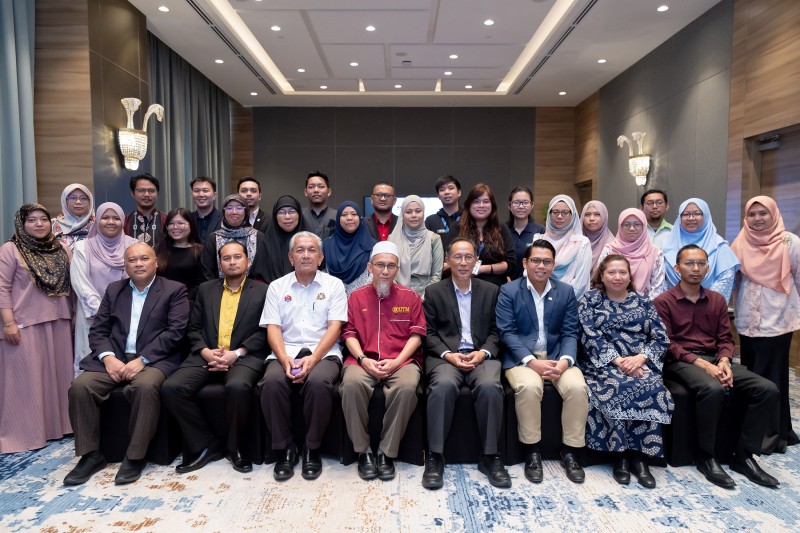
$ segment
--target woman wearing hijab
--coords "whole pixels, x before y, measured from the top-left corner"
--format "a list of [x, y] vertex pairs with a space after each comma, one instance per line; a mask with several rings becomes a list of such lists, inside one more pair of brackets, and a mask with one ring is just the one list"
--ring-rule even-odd
[[427, 286], [440, 280], [444, 256], [443, 248], [440, 236], [427, 229], [424, 224], [425, 216], [423, 202], [419, 196], [410, 195], [405, 198], [401, 207], [401, 215], [394, 229], [389, 236], [388, 240], [396, 244], [400, 253], [399, 260], [399, 270], [396, 277], [396, 282], [413, 290], [422, 297]]
[[93, 195], [87, 187], [81, 184], [74, 183], [67, 186], [61, 194], [61, 201], [62, 211], [56, 218], [51, 220], [52, 231], [58, 240], [66, 243], [71, 251], [76, 243], [86, 238], [95, 219], [95, 213], [93, 209]]
[[750, 370], [772, 381], [780, 391], [780, 405], [779, 416], [764, 439], [764, 452], [785, 451], [786, 446], [798, 444], [798, 438], [792, 427], [789, 403], [789, 368], [788, 359], [793, 332], [800, 329], [800, 238], [786, 230], [782, 217], [775, 201], [767, 196], [757, 196], [747, 201], [743, 228], [730, 246], [741, 263], [735, 294], [735, 325], [740, 337], [741, 361]]
[[70, 269], [70, 280], [77, 299], [74, 347], [74, 371], [76, 376], [80, 373], [79, 364], [82, 359], [91, 352], [88, 336], [93, 319], [97, 312], [107, 287], [110, 283], [127, 277], [124, 267], [124, 253], [126, 248], [138, 240], [123, 234], [124, 211], [117, 203], [108, 202], [100, 205], [97, 210], [98, 216], [86, 239], [75, 244]]
[[702, 283], [703, 287], [721, 293], [728, 302], [732, 291], [736, 274], [741, 264], [725, 239], [717, 234], [708, 204], [700, 198], [689, 198], [680, 205], [679, 214], [669, 235], [660, 240], [663, 250], [666, 263], [665, 271], [668, 288], [674, 286], [680, 281], [680, 277], [673, 267], [676, 263], [678, 251], [685, 245], [694, 244], [703, 249], [708, 255], [708, 273]]
[[50, 213], [41, 204], [24, 204], [15, 215], [15, 235], [0, 247], [0, 314], [3, 324], [3, 335], [0, 344], [0, 453], [11, 453], [44, 447], [47, 440], [60, 438], [72, 431], [68, 414], [68, 390], [73, 378], [73, 351], [71, 334], [69, 256], [67, 245], [59, 242], [52, 233]]
[[248, 270], [247, 277], [261, 281], [266, 281], [264, 269], [267, 251], [263, 234], [249, 225], [246, 203], [245, 199], [238, 194], [231, 194], [224, 199], [223, 206], [223, 217], [220, 228], [208, 235], [201, 254], [201, 263], [205, 280], [222, 278], [223, 274], [219, 264], [219, 251], [223, 245], [232, 240], [242, 243], [246, 248], [250, 265]]
[[535, 234], [534, 239], [544, 238], [553, 244], [556, 250], [555, 267], [552, 274], [555, 278], [572, 286], [578, 300], [589, 288], [592, 265], [592, 251], [589, 239], [582, 234], [580, 221], [576, 218], [576, 207], [574, 201], [567, 195], [557, 195], [549, 203], [545, 234]]
[[357, 204], [351, 201], [346, 201], [339, 205], [336, 215], [336, 223], [332, 235], [323, 240], [323, 252], [326, 271], [344, 283], [347, 296], [356, 289], [372, 282], [372, 278], [367, 267], [372, 249], [376, 242], [371, 236], [367, 227], [363, 222], [363, 216]]
[[593, 199], [585, 204], [581, 213], [582, 234], [589, 239], [592, 251], [592, 270], [595, 269], [601, 259], [600, 255], [603, 250], [604, 246], [614, 240], [614, 235], [608, 227], [608, 211], [604, 203]]
[[265, 241], [268, 252], [264, 266], [265, 280], [268, 284], [294, 270], [289, 260], [289, 241], [293, 235], [306, 229], [301, 212], [302, 207], [297, 199], [289, 195], [284, 195], [277, 200], [273, 207], [271, 223], [265, 233]]
[[621, 255], [628, 260], [632, 275], [632, 281], [636, 291], [642, 293], [652, 300], [667, 289], [665, 278], [664, 255], [662, 250], [653, 244], [646, 228], [646, 217], [640, 209], [630, 208], [623, 211], [618, 218], [618, 230], [617, 237], [604, 246], [598, 258], [598, 265], [606, 256], [614, 254]]

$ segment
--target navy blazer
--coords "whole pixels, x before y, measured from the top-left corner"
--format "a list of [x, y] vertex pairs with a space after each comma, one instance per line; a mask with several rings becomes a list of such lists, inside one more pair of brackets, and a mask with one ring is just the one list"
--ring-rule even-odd
[[[151, 285], [145, 300], [137, 330], [136, 355], [146, 357], [152, 366], [162, 371], [167, 377], [179, 367], [182, 358], [181, 347], [189, 317], [189, 308], [187, 290], [185, 285], [156, 275]], [[92, 352], [80, 362], [80, 368], [89, 371], [106, 372], [105, 365], [96, 357], [101, 353], [112, 352], [120, 361], [125, 362], [125, 347], [131, 320], [132, 289], [128, 278], [109, 284], [89, 332], [89, 342]]]
[[[501, 286], [496, 307], [497, 324], [501, 340], [506, 348], [503, 360], [503, 368], [507, 369], [521, 364], [523, 358], [531, 354], [539, 334], [536, 307], [526, 282], [527, 275]], [[546, 331], [547, 353], [548, 359], [557, 360], [563, 355], [569, 355], [577, 362], [577, 347], [579, 327], [577, 299], [571, 286], [550, 277], [551, 290], [545, 295], [544, 308], [544, 324]]]
[[208, 234], [212, 233], [220, 228], [223, 219], [223, 215], [221, 211], [215, 208], [214, 208], [209, 215], [210, 217], [208, 226], [205, 234], [200, 234], [199, 221], [199, 214], [196, 210], [191, 212], [192, 215], [197, 228], [198, 235], [200, 243], [204, 243]]

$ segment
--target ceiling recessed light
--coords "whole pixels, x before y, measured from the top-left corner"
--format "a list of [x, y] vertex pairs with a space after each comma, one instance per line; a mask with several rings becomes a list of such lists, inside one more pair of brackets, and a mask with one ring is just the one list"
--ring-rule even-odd
[[306, 72], [306, 69], [302, 68], [298, 68], [297, 71], [298, 73], [302, 73]]
[[325, 89], [329, 88], [325, 85], [321, 85], [320, 88], [321, 89], [325, 90]]
[[451, 59], [458, 59], [459, 56], [456, 54], [452, 54], [448, 57]]
[[403, 87], [401, 86], [403, 85], [398, 84], [394, 85], [394, 87], [395, 89], [399, 89]]
[[158, 10], [165, 13], [170, 11], [170, 9], [168, 7], [164, 6], [160, 6], [159, 5]]
[[598, 59], [597, 61], [599, 64], [603, 64], [607, 62], [606, 61], [608, 60], [600, 58], [602, 59]]
[[352, 67], [356, 67], [360, 64], [357, 62], [351, 62], [350, 65]]
[[451, 71], [445, 71], [444, 74], [445, 76], [449, 76], [453, 74], [452, 73]]
[[281, 30], [281, 27], [277, 25], [272, 25], [270, 29], [273, 31], [277, 32]]
[[251, 92], [250, 95], [252, 96], [256, 96], [259, 94], [256, 92]]
[[465, 85], [465, 89], [471, 89], [474, 87], [471, 85]]
[[558, 94], [562, 96], [567, 94], [566, 93], [565, 91], [564, 91], [560, 91]]
[[217, 59], [216, 58], [215, 63], [220, 64], [224, 63], [225, 62], [221, 59]]
[[669, 8], [670, 7], [666, 5], [662, 5], [657, 8], [658, 13], [659, 12], [664, 12], [668, 10]]
[[370, 25], [365, 28], [367, 32], [372, 32], [376, 30], [375, 26], [371, 25]]
[[494, 21], [492, 19], [488, 19], [483, 22], [484, 25], [489, 26], [494, 25]]

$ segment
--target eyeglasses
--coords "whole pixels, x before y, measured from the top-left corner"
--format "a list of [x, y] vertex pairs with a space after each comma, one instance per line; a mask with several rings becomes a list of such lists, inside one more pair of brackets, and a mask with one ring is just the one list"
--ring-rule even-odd
[[394, 194], [384, 193], [374, 193], [371, 195], [379, 199], [388, 199], [393, 198], [396, 196]]
[[285, 208], [287, 209], [282, 209], [277, 212], [277, 216], [292, 216], [297, 214], [297, 210], [293, 208]]
[[372, 263], [373, 267], [379, 271], [387, 270], [392, 271], [396, 270], [398, 268], [398, 264], [394, 263]]
[[549, 212], [552, 216], [556, 217], [560, 216], [563, 217], [567, 217], [571, 215], [573, 213], [569, 210], [556, 210], [554, 209]]
[[533, 204], [529, 201], [514, 201], [512, 202], [511, 203], [512, 207], [516, 208], [523, 207], [527, 208]]
[[640, 222], [623, 222], [620, 226], [624, 229], [641, 229], [644, 225]]
[[136, 187], [135, 192], [139, 194], [148, 194], [152, 195], [157, 194], [157, 189], [153, 188], [137, 188]]
[[240, 213], [244, 211], [246, 207], [242, 206], [225, 206], [224, 210], [229, 213], [234, 213], [232, 212]]
[[651, 200], [645, 202], [645, 205], [649, 207], [657, 206], [660, 207], [666, 204], [663, 200]]
[[169, 229], [178, 228], [188, 227], [189, 225], [188, 223], [184, 222], [171, 222], [167, 224], [167, 228]]
[[450, 256], [450, 260], [455, 263], [470, 262], [474, 261], [475, 260], [475, 256], [471, 254], [467, 254], [469, 255], [458, 255]]
[[689, 213], [683, 213], [679, 216], [683, 219], [687, 219], [694, 218], [696, 219], [701, 218], [705, 215], [701, 212], [693, 212]]
[[542, 265], [546, 267], [550, 267], [554, 264], [554, 260], [550, 259], [549, 259], [530, 258], [532, 259], [527, 259], [527, 262], [533, 264], [534, 266], [538, 266]]
[[84, 195], [80, 196], [72, 195], [68, 195], [66, 198], [68, 202], [70, 202], [74, 203], [78, 201], [85, 203], [89, 201], [89, 197]]
[[707, 260], [685, 260], [684, 262], [683, 260], [683, 265], [687, 267], [692, 268], [696, 266], [701, 268], [709, 264]]

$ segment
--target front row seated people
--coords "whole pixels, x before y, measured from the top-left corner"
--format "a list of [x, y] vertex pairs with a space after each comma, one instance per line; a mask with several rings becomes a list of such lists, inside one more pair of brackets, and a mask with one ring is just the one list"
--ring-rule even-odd
[[89, 344], [92, 352], [81, 361], [80, 366], [84, 371], [74, 381], [69, 391], [69, 413], [75, 439], [76, 455], [81, 457], [77, 465], [64, 479], [64, 485], [84, 484], [92, 475], [106, 466], [107, 462], [100, 451], [100, 408], [115, 388], [122, 385], [124, 394], [131, 406], [129, 429], [130, 442], [114, 483], [119, 485], [137, 481], [146, 465], [146, 452], [157, 427], [160, 411], [160, 389], [167, 376], [177, 369], [181, 362], [180, 347], [189, 317], [187, 288], [182, 284], [156, 276], [157, 263], [154, 250], [150, 245], [140, 242], [127, 247], [124, 257], [128, 278], [109, 284], [89, 332]]
[[452, 277], [428, 286], [425, 291], [424, 308], [427, 332], [424, 343], [426, 373], [428, 377], [427, 418], [428, 449], [422, 483], [426, 489], [440, 489], [443, 485], [444, 463], [443, 450], [451, 425], [460, 388], [465, 382], [472, 391], [479, 435], [483, 450], [478, 469], [486, 475], [493, 486], [503, 488], [511, 487], [511, 479], [500, 458], [498, 444], [500, 439], [503, 410], [503, 391], [500, 381], [499, 338], [495, 317], [498, 288], [492, 283], [471, 277], [477, 260], [477, 250], [475, 244], [464, 238], [457, 237], [451, 243], [448, 250]]
[[[226, 455], [235, 470], [246, 473], [252, 470], [252, 462], [242, 455], [240, 445], [250, 416], [253, 387], [263, 374], [266, 343], [266, 333], [259, 325], [268, 286], [245, 277], [250, 264], [246, 247], [239, 241], [230, 241], [219, 249], [219, 264], [225, 277], [205, 282], [198, 288], [187, 331], [190, 353], [176, 372], [166, 380], [162, 388], [163, 401], [180, 425], [184, 438], [183, 461], [175, 468], [178, 473], [192, 472]], [[228, 430], [226, 442], [220, 442], [211, 429], [196, 399], [197, 394], [206, 385], [213, 382], [224, 383], [225, 393], [224, 405]]]
[[543, 478], [540, 444], [541, 438], [541, 404], [545, 380], [551, 382], [562, 398], [563, 404], [562, 413], [563, 447], [561, 456], [568, 480], [581, 484], [586, 476], [578, 461], [577, 450], [585, 445], [585, 433], [588, 410], [588, 389], [581, 371], [576, 365], [578, 332], [577, 301], [572, 286], [551, 277], [555, 266], [556, 249], [548, 240], [536, 239], [526, 251], [523, 276], [501, 287], [496, 309], [497, 321], [500, 337], [507, 349], [503, 359], [506, 378], [514, 391], [519, 440], [526, 446], [525, 476], [531, 482], [540, 483]]
[[732, 488], [737, 484], [723, 469], [715, 455], [718, 428], [728, 395], [744, 400], [746, 406], [731, 468], [759, 485], [777, 488], [779, 481], [762, 470], [752, 455], [760, 455], [764, 436], [768, 428], [771, 416], [778, 407], [778, 389], [772, 382], [732, 362], [734, 351], [727, 303], [721, 293], [701, 287], [702, 282], [709, 270], [708, 257], [705, 251], [696, 245], [691, 244], [681, 248], [677, 255], [674, 271], [681, 277], [679, 283], [654, 300], [654, 304], [666, 327], [670, 339], [669, 358], [664, 370], [664, 375], [685, 385], [695, 396], [698, 445], [701, 456], [696, 468], [711, 482], [724, 488]]
[[322, 242], [316, 234], [302, 230], [291, 237], [288, 244], [288, 259], [294, 270], [270, 283], [260, 325], [267, 328], [267, 339], [272, 352], [267, 359], [267, 369], [259, 385], [261, 392], [261, 404], [267, 427], [272, 437], [272, 449], [279, 452], [273, 474], [276, 481], [285, 481], [292, 477], [299, 459], [292, 431], [291, 394], [297, 389], [303, 399], [303, 411], [307, 430], [302, 455], [302, 477], [307, 480], [317, 479], [323, 470], [319, 450], [333, 410], [333, 388], [338, 381], [341, 369], [342, 352], [338, 342], [342, 326], [347, 319], [347, 302], [344, 284], [339, 279], [317, 269], [323, 261]]
[[[411, 289], [394, 283], [399, 267], [399, 250], [391, 241], [381, 241], [372, 248], [369, 268], [374, 282], [353, 292], [348, 301], [348, 320], [342, 336], [350, 353], [345, 362], [341, 387], [341, 399], [347, 430], [355, 451], [359, 453], [358, 474], [363, 480], [379, 479], [387, 481], [396, 477], [393, 459], [397, 457], [399, 446], [417, 402], [416, 392], [419, 384], [422, 339], [427, 333], [421, 298]], [[385, 407], [381, 437], [376, 459], [371, 450], [368, 429], [368, 405], [374, 389], [380, 383], [384, 383]]]

